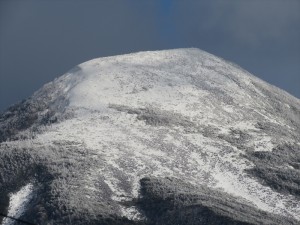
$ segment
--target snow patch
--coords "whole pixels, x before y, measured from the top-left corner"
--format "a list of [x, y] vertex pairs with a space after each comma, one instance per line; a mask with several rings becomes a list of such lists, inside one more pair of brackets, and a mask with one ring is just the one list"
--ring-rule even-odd
[[273, 151], [271, 150], [275, 147], [273, 143], [272, 145], [272, 138], [267, 136], [265, 136], [258, 140], [255, 140], [253, 143], [254, 147], [254, 151]]
[[[18, 192], [10, 194], [10, 199], [9, 203], [8, 214], [7, 215], [11, 217], [18, 218], [21, 216], [22, 216], [26, 209], [27, 204], [28, 204], [32, 197], [33, 187], [33, 185], [31, 184], [27, 184], [27, 185], [21, 188]], [[2, 223], [2, 225], [11, 225], [15, 224], [15, 221], [9, 218], [5, 218]]]

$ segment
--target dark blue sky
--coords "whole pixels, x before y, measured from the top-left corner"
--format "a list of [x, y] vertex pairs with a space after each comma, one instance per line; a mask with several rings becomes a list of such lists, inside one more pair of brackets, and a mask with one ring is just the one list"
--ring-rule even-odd
[[191, 47], [199, 48], [238, 64], [255, 75], [279, 87], [300, 98], [300, 0], [209, 0], [205, 1], [197, 0], [68, 0], [0, 0], [0, 111], [14, 103], [29, 96], [44, 84], [63, 74], [71, 68], [78, 64], [93, 58], [139, 51]]

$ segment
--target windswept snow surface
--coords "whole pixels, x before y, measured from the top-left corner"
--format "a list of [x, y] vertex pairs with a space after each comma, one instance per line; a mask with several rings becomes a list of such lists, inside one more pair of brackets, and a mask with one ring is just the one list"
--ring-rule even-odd
[[[31, 198], [33, 188], [32, 184], [27, 184], [27, 185], [21, 188], [18, 192], [10, 194], [9, 206], [8, 213], [7, 215], [11, 217], [19, 219], [18, 218], [26, 211], [26, 207], [29, 202]], [[5, 218], [2, 223], [2, 225], [12, 225], [17, 223], [13, 220], [9, 218]]]
[[[95, 59], [82, 64], [44, 87], [34, 94], [33, 99], [44, 99], [49, 102], [46, 110], [55, 110], [58, 122], [46, 127], [30, 141], [18, 141], [5, 143], [12, 145], [28, 145], [34, 148], [42, 145], [46, 149], [58, 143], [68, 142], [85, 149], [85, 154], [97, 163], [90, 168], [86, 168], [80, 179], [76, 180], [72, 190], [80, 189], [80, 193], [86, 193], [86, 201], [98, 201], [109, 198], [119, 206], [120, 213], [130, 218], [138, 219], [142, 217], [134, 208], [121, 205], [122, 201], [130, 200], [138, 196], [139, 180], [146, 176], [176, 177], [196, 185], [207, 185], [213, 188], [218, 188], [235, 196], [239, 196], [260, 209], [278, 214], [292, 216], [300, 221], [300, 203], [295, 197], [278, 193], [246, 174], [245, 169], [253, 168], [253, 164], [242, 156], [246, 150], [259, 151], [272, 151], [273, 146], [282, 143], [295, 141], [286, 137], [275, 136], [258, 127], [258, 122], [290, 126], [281, 115], [273, 112], [264, 90], [279, 92], [278, 90], [234, 65], [212, 55], [197, 49], [180, 49], [167, 51], [147, 52]], [[282, 96], [299, 105], [299, 100], [282, 91]], [[105, 186], [111, 192], [103, 192]], [[283, 102], [281, 107], [288, 108]]]

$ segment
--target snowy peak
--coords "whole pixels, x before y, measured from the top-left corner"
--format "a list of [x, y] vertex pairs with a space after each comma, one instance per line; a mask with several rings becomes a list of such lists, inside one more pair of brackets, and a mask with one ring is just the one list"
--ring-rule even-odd
[[[190, 101], [197, 102], [201, 106], [212, 98], [217, 98], [224, 105], [226, 110], [231, 110], [234, 103], [247, 103], [247, 108], [255, 107], [259, 97], [266, 97], [261, 89], [265, 88], [266, 84], [248, 73], [229, 63], [219, 58], [198, 49], [180, 49], [152, 52], [143, 52], [125, 55], [101, 58], [92, 60], [84, 63], [77, 66], [66, 74], [47, 85], [35, 94], [34, 98], [38, 99], [46, 97], [51, 104], [48, 106], [56, 109], [61, 108], [82, 108], [94, 110], [102, 110], [110, 104], [120, 104], [138, 106], [151, 104], [158, 105], [164, 104], [167, 107], [172, 107], [176, 111], [182, 112], [189, 111], [186, 104], [178, 103], [178, 107], [165, 104], [175, 101], [183, 96], [190, 99], [187, 103], [190, 105]], [[268, 84], [268, 89], [273, 89]], [[202, 102], [198, 102], [199, 98]]]
[[[48, 215], [48, 221], [58, 224], [64, 224], [71, 219], [87, 224], [96, 224], [104, 219], [126, 217], [126, 224], [149, 221], [155, 225], [155, 213], [149, 204], [160, 204], [155, 209], [169, 205], [163, 217], [169, 221], [174, 217], [168, 213], [182, 212], [181, 218], [187, 217], [192, 224], [193, 218], [188, 218], [190, 206], [197, 212], [210, 205], [209, 213], [220, 216], [220, 221], [225, 217], [234, 222], [232, 215], [241, 215], [239, 221], [254, 224], [279, 224], [290, 216], [289, 224], [296, 224], [295, 220], [300, 220], [299, 192], [300, 134], [300, 100], [257, 78], [235, 65], [198, 49], [178, 49], [172, 50], [136, 53], [95, 59], [79, 65], [39, 90], [29, 99], [8, 109], [0, 118], [0, 159], [8, 159], [13, 165], [8, 169], [4, 161], [0, 161], [2, 186], [7, 196], [29, 183], [33, 185], [33, 196], [23, 217], [42, 223], [44, 216], [30, 217], [29, 212], [39, 215]], [[12, 174], [19, 174], [21, 170], [26, 172], [21, 182]], [[248, 216], [269, 214], [266, 218], [256, 220]], [[48, 208], [44, 205], [50, 198], [52, 202]], [[39, 204], [41, 208], [35, 208], [33, 203]], [[160, 200], [153, 203], [153, 196]], [[86, 215], [85, 219], [77, 215]], [[223, 206], [217, 206], [221, 201]]]
[[[192, 86], [195, 79], [205, 79], [206, 86], [223, 86], [234, 90], [235, 86], [231, 87], [230, 86], [234, 80], [239, 80], [239, 71], [235, 68], [235, 74], [231, 74], [232, 77], [221, 76], [216, 72], [219, 70], [232, 70], [232, 66], [228, 66], [224, 61], [205, 52], [195, 49], [183, 49], [179, 50], [173, 50], [157, 52], [144, 52], [118, 56], [95, 59], [79, 65], [60, 78], [53, 82], [51, 91], [55, 90], [64, 93], [69, 101], [71, 106], [86, 106], [87, 103], [93, 105], [87, 107], [101, 107], [94, 103], [105, 101], [102, 97], [117, 93], [116, 97], [122, 97], [120, 95], [133, 95], [141, 91], [146, 91], [152, 87], [161, 86], [159, 87], [178, 86]], [[47, 89], [50, 84], [47, 84], [46, 89], [40, 92], [50, 92]], [[249, 83], [244, 77], [244, 82]]]
[[[174, 50], [136, 53], [96, 59], [80, 64], [63, 76], [48, 84], [34, 95], [33, 100], [40, 99], [53, 111], [58, 112], [75, 111], [79, 109], [106, 111], [110, 109], [110, 105], [120, 105], [133, 108], [148, 108], [154, 107], [181, 114], [195, 121], [209, 123], [213, 120], [236, 122], [259, 117], [271, 122], [281, 122], [284, 118], [279, 114], [275, 114], [276, 110], [292, 113], [293, 108], [299, 108], [299, 100], [264, 82], [236, 66], [206, 52], [196, 49], [180, 49]], [[273, 99], [282, 96], [280, 102], [276, 100], [280, 106], [275, 109]]]

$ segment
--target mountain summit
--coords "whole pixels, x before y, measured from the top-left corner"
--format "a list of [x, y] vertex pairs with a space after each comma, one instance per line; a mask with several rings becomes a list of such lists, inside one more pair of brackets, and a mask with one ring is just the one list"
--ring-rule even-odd
[[[0, 115], [0, 212], [38, 224], [234, 224], [300, 224], [300, 100], [252, 75], [238, 66], [198, 49], [177, 49], [172, 50], [136, 53], [95, 59], [79, 65], [60, 77], [45, 85], [30, 98], [10, 107]], [[12, 220], [4, 219], [3, 224], [13, 224]]]

